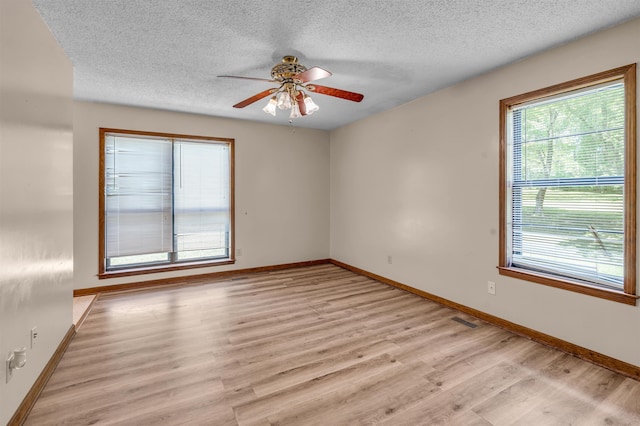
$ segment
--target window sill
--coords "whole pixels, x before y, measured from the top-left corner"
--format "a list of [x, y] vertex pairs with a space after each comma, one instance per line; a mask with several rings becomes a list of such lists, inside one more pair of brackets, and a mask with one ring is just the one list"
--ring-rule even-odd
[[621, 291], [611, 290], [589, 285], [581, 282], [568, 279], [559, 279], [555, 277], [518, 268], [510, 267], [504, 267], [498, 266], [499, 274], [503, 275], [553, 287], [575, 292], [600, 298], [612, 301], [635, 306], [637, 300], [640, 296], [628, 294]]
[[163, 265], [148, 267], [144, 267], [132, 269], [122, 269], [111, 271], [105, 271], [98, 274], [98, 279], [104, 279], [129, 276], [174, 271], [184, 270], [198, 268], [217, 266], [235, 264], [235, 259], [221, 259], [223, 260], [211, 261], [193, 262], [177, 264]]

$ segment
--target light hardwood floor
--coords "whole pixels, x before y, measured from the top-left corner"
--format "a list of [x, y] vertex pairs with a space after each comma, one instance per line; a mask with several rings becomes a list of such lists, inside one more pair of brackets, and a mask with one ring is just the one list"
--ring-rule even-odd
[[88, 296], [73, 297], [73, 323], [76, 329], [79, 330], [91, 307], [95, 300], [96, 296], [94, 295], [86, 295]]
[[[640, 383], [403, 291], [329, 264], [254, 275], [196, 285], [102, 295], [93, 307], [27, 419], [27, 425], [80, 425], [99, 424], [162, 425], [349, 425], [372, 424], [405, 425], [640, 425]], [[465, 320], [477, 326], [473, 329], [453, 318]]]

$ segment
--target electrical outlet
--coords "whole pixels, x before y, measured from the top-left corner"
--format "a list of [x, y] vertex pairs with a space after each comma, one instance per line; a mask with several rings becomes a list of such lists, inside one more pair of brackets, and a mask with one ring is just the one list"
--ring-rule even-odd
[[388, 259], [388, 264], [392, 264], [392, 262], [393, 260], [391, 255], [389, 255], [387, 261]]
[[236, 256], [240, 257], [241, 255], [242, 257], [242, 250], [243, 249], [240, 248], [236, 249]]
[[37, 342], [38, 334], [37, 327], [34, 326], [31, 330], [30, 339], [31, 345], [31, 349], [32, 349], [36, 346]]
[[489, 281], [487, 283], [488, 285], [487, 290], [489, 294], [495, 295], [496, 293], [495, 282]]

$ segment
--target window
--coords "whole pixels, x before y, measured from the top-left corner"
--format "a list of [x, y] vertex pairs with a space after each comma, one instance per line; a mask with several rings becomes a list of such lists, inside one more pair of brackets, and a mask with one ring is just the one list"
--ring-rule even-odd
[[109, 129], [100, 129], [100, 188], [100, 276], [107, 277], [136, 273], [233, 262], [233, 140]]
[[635, 245], [636, 137], [635, 84], [636, 68], [634, 64], [503, 100], [500, 104], [500, 150], [501, 154], [500, 187], [500, 257], [499, 269], [501, 274], [635, 305]]

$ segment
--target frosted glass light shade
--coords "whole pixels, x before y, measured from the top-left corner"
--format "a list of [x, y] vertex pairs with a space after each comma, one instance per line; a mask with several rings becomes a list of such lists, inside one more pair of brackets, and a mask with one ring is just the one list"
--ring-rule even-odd
[[306, 110], [307, 115], [312, 115], [315, 111], [319, 110], [319, 106], [308, 96], [307, 95], [304, 99]]
[[302, 116], [299, 109], [297, 102], [296, 102], [292, 105], [289, 119], [298, 118]]
[[276, 109], [277, 103], [276, 98], [275, 96], [270, 99], [268, 103], [263, 109], [264, 112], [270, 114], [274, 116], [276, 115]]
[[277, 105], [279, 109], [288, 109], [292, 107], [291, 97], [290, 96], [288, 92], [279, 92], [277, 96]]

